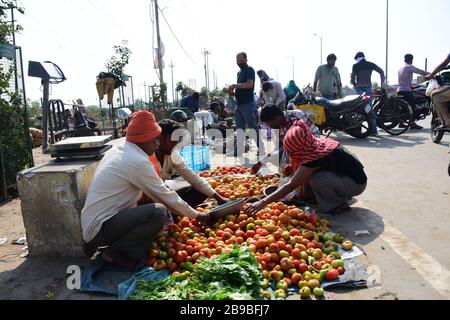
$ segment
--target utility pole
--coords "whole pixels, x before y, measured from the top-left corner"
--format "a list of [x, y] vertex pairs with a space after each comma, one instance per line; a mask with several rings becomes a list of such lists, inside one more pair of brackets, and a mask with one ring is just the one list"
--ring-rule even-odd
[[218, 88], [218, 80], [217, 75], [215, 71], [213, 71], [214, 85], [215, 90], [219, 89]]
[[428, 70], [428, 58], [425, 58], [425, 69], [423, 70], [428, 71], [427, 68]]
[[386, 84], [388, 84], [388, 61], [389, 43], [389, 0], [386, 0]]
[[173, 69], [175, 66], [171, 60], [171, 64], [169, 65], [171, 69], [171, 73], [172, 87], [172, 102], [175, 103], [175, 93], [174, 82]]
[[204, 50], [203, 55], [204, 53], [205, 66], [204, 64], [205, 72], [205, 76], [206, 88], [207, 92], [211, 91], [209, 89], [209, 55], [212, 53], [204, 49]]
[[147, 96], [147, 86], [145, 81], [143, 85], [144, 85], [145, 102], [146, 103], [148, 103]]
[[[19, 8], [11, 3], [9, 3], [7, 9], [8, 7], [11, 11], [12, 34], [12, 37], [14, 48], [16, 47], [15, 28], [15, 22], [14, 13], [14, 9], [17, 9], [20, 13], [24, 14], [24, 13], [23, 9]], [[15, 67], [16, 69], [14, 73], [15, 75], [15, 92], [18, 92], [18, 76], [17, 63], [16, 58], [14, 59]]]
[[161, 39], [160, 34], [159, 17], [159, 13], [158, 0], [154, 0], [155, 2], [155, 17], [157, 33], [157, 49], [158, 61], [159, 73], [160, 83], [164, 82], [163, 72], [163, 68], [161, 50]]

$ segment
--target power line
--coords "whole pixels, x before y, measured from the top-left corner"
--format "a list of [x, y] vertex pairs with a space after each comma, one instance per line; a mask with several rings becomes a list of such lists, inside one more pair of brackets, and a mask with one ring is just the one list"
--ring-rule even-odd
[[93, 2], [90, 0], [88, 0], [88, 2], [96, 11], [100, 12], [100, 13], [105, 19], [109, 21], [108, 23], [111, 23], [111, 27], [112, 27], [120, 33], [121, 33], [122, 36], [125, 36], [125, 33], [119, 28], [117, 28], [117, 24], [120, 24], [118, 19], [116, 19], [109, 14], [107, 14], [106, 10], [98, 4]]
[[158, 8], [166, 23], [169, 29], [177, 42], [183, 51], [190, 60], [196, 65], [200, 67], [203, 65], [199, 64], [195, 61], [192, 58], [185, 49], [181, 43], [173, 30], [167, 20], [164, 14], [160, 8], [158, 6]]
[[116, 36], [116, 32], [108, 27], [110, 25], [106, 26], [103, 24], [99, 23], [99, 21], [87, 11], [81, 7], [72, 0], [70, 0], [70, 3], [74, 6], [78, 8], [79, 10], [83, 12], [87, 15], [98, 25], [105, 28], [106, 29], [113, 35]]

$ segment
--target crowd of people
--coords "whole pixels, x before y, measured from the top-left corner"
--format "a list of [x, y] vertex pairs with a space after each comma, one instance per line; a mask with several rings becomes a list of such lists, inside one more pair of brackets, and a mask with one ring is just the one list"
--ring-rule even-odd
[[[170, 217], [170, 213], [195, 219], [203, 223], [210, 223], [210, 216], [195, 210], [196, 206], [207, 198], [214, 198], [220, 205], [229, 201], [220, 195], [204, 180], [189, 168], [175, 149], [179, 141], [172, 141], [172, 133], [181, 128], [180, 124], [172, 120], [163, 120], [158, 123], [151, 112], [144, 110], [132, 114], [126, 133], [126, 142], [108, 152], [99, 165], [91, 184], [81, 216], [83, 236], [86, 243], [86, 252], [90, 256], [100, 247], [107, 247], [101, 254], [101, 258], [107, 263], [124, 268], [136, 269], [143, 265], [151, 243], [160, 232]], [[289, 181], [268, 197], [249, 202], [245, 212], [254, 214], [268, 204], [284, 198], [295, 190], [299, 190], [296, 201], [316, 205], [320, 213], [333, 215], [349, 210], [349, 201], [365, 191], [368, 181], [363, 165], [358, 158], [337, 141], [322, 137], [315, 123], [301, 110], [286, 110], [286, 103], [301, 91], [292, 80], [284, 90], [280, 83], [273, 79], [263, 70], [256, 71], [249, 65], [246, 53], [242, 52], [237, 55], [236, 60], [239, 70], [236, 83], [225, 89], [226, 93], [235, 98], [236, 104], [234, 111], [236, 129], [254, 129], [257, 133], [261, 124], [272, 129], [278, 129], [280, 134], [280, 149], [259, 160], [251, 171], [256, 174], [271, 156], [283, 159], [279, 172]], [[314, 90], [320, 92], [325, 98], [334, 99], [342, 96], [342, 86], [339, 71], [335, 65], [337, 58], [334, 54], [330, 54], [325, 65], [319, 67], [315, 75]], [[358, 52], [355, 57], [351, 80], [357, 92], [371, 94], [372, 88], [371, 76], [373, 71], [378, 72], [384, 85], [385, 77], [383, 70], [373, 63], [366, 61], [364, 53]], [[399, 92], [408, 100], [413, 73], [423, 74], [431, 78], [450, 63], [450, 55], [430, 74], [414, 67], [412, 55], [405, 55], [405, 64], [399, 71]], [[433, 93], [433, 99], [440, 114], [444, 129], [450, 125], [447, 103], [450, 99], [450, 86], [445, 86]], [[216, 127], [227, 117], [224, 99], [218, 98], [209, 105]], [[191, 186], [176, 192], [166, 186], [165, 181], [171, 178], [174, 171], [182, 176]], [[199, 95], [194, 93], [182, 99], [182, 107], [188, 108], [194, 113], [199, 111]], [[261, 94], [255, 96], [256, 75], [260, 78]], [[376, 135], [376, 122], [371, 122], [371, 132]], [[257, 134], [257, 146], [261, 142]]]

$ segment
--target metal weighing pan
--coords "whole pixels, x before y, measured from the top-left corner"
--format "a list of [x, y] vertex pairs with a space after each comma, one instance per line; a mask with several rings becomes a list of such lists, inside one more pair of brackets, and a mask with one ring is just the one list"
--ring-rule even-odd
[[217, 219], [225, 217], [229, 215], [231, 215], [239, 213], [244, 206], [244, 204], [247, 199], [242, 199], [234, 201], [233, 201], [217, 207], [209, 212], [209, 215], [214, 218]]

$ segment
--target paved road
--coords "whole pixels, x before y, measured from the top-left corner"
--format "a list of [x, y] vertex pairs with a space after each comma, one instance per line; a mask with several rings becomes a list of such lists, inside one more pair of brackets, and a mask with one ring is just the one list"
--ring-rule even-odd
[[[352, 212], [330, 219], [335, 228], [345, 233], [359, 244], [366, 253], [370, 264], [378, 266], [381, 272], [381, 288], [357, 291], [336, 296], [337, 299], [371, 299], [387, 293], [387, 297], [397, 297], [401, 299], [450, 299], [450, 258], [448, 247], [450, 239], [450, 178], [447, 172], [447, 168], [450, 161], [450, 135], [446, 135], [440, 145], [432, 143], [429, 136], [429, 124], [426, 120], [419, 123], [426, 128], [420, 131], [409, 131], [402, 136], [394, 137], [381, 131], [379, 136], [359, 141], [345, 135], [331, 136], [340, 141], [359, 157], [365, 166], [369, 181], [367, 191], [359, 197]], [[355, 236], [354, 231], [369, 230], [370, 236]]]

